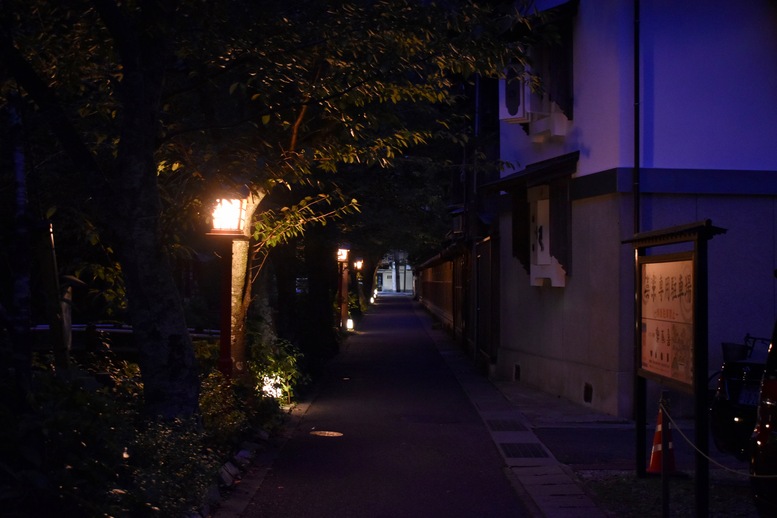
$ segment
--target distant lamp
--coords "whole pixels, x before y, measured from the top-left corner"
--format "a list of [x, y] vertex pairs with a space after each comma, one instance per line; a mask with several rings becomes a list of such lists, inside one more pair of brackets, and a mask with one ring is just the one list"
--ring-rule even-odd
[[338, 291], [338, 301], [340, 316], [339, 327], [341, 331], [347, 331], [348, 309], [348, 264], [350, 249], [344, 246], [337, 250], [336, 256], [339, 270]]
[[360, 309], [361, 308], [366, 305], [363, 284], [363, 275], [362, 271], [364, 267], [364, 261], [361, 257], [357, 257], [354, 261], [354, 267], [356, 271], [356, 288], [359, 305]]
[[354, 329], [354, 322], [352, 318], [348, 318], [346, 321], [346, 330], [349, 331], [353, 331]]
[[241, 236], [243, 235], [247, 224], [247, 208], [248, 200], [244, 198], [237, 198], [231, 199], [223, 198], [217, 200], [212, 215], [212, 225], [211, 234]]

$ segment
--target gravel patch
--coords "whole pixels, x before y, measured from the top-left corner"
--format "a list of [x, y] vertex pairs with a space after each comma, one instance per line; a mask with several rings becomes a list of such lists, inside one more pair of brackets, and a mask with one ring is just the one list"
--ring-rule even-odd
[[[594, 500], [613, 517], [624, 518], [642, 518], [661, 517], [663, 508], [661, 476], [650, 476], [639, 479], [633, 471], [582, 470], [574, 473]], [[759, 514], [754, 502], [748, 478], [740, 474], [716, 470], [710, 472], [709, 509], [709, 517], [732, 518], [758, 518]], [[669, 486], [669, 506], [670, 516], [685, 517], [695, 516], [695, 482], [692, 474], [679, 473], [671, 478]]]

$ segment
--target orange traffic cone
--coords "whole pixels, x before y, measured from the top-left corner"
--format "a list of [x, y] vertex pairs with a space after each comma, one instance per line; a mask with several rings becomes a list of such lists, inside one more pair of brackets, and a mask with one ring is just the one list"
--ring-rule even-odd
[[663, 413], [659, 410], [656, 429], [653, 442], [649, 466], [646, 471], [650, 474], [661, 474], [663, 462], [666, 462], [666, 471], [671, 474], [675, 472], [675, 463], [673, 446], [671, 434], [671, 424], [667, 423], [667, 441], [668, 447], [667, 452], [663, 452], [662, 443], [663, 423]]

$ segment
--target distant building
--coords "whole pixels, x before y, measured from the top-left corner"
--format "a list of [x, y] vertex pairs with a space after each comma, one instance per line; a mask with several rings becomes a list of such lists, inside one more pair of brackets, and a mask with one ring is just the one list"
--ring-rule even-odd
[[407, 263], [407, 253], [403, 251], [393, 251], [385, 256], [381, 262], [376, 272], [376, 289], [380, 292], [414, 292], [414, 280], [412, 266]]

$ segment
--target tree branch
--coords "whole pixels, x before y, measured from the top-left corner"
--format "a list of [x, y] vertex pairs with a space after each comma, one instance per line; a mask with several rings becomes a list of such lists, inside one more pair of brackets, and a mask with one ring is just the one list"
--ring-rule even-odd
[[41, 79], [15, 46], [6, 34], [0, 40], [0, 59], [22, 88], [39, 107], [50, 122], [49, 126], [75, 164], [89, 172], [96, 177], [102, 177], [102, 172], [94, 156], [82, 140], [77, 130], [64, 111], [54, 92]]

